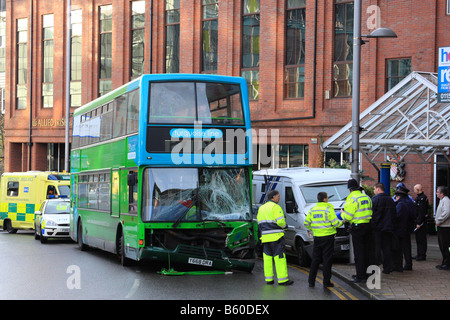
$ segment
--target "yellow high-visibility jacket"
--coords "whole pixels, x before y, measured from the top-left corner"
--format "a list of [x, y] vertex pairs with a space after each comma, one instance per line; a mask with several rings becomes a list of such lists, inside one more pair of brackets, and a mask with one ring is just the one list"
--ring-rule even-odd
[[257, 217], [258, 225], [260, 229], [261, 233], [261, 239], [262, 243], [269, 242], [273, 242], [279, 239], [284, 236], [284, 230], [287, 226], [285, 221], [285, 217], [282, 208], [278, 204], [270, 200], [259, 208]]
[[305, 220], [305, 227], [313, 232], [313, 235], [316, 237], [326, 236], [336, 234], [336, 228], [342, 225], [344, 223], [338, 219], [336, 214], [332, 205], [326, 202], [319, 202], [314, 207], [310, 209]]
[[347, 197], [344, 207], [343, 213], [341, 215], [342, 219], [351, 223], [354, 224], [369, 223], [372, 217], [372, 202], [369, 196], [365, 195], [359, 190], [355, 190], [350, 193]]

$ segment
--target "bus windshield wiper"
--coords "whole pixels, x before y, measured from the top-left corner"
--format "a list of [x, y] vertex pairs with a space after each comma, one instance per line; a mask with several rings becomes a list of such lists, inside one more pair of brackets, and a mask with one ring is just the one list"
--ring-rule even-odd
[[172, 228], [176, 228], [181, 222], [182, 220], [187, 214], [190, 210], [190, 208], [178, 218], [175, 221], [172, 226]]
[[204, 224], [206, 222], [216, 222], [216, 223], [221, 225], [222, 226], [226, 226], [226, 224], [222, 221], [217, 218], [207, 218], [209, 219], [205, 219], [203, 220]]

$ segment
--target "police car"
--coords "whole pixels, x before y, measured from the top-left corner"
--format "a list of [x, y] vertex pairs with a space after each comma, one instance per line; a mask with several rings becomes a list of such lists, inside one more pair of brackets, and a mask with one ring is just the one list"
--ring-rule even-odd
[[35, 239], [38, 240], [40, 239], [41, 243], [46, 243], [49, 238], [70, 238], [69, 234], [70, 224], [70, 200], [66, 198], [60, 198], [56, 199], [48, 199], [43, 202], [39, 210], [35, 212]]

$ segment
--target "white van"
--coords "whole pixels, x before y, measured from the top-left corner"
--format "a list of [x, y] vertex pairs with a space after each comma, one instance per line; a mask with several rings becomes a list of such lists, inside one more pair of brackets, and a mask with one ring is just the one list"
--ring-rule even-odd
[[[302, 266], [309, 266], [311, 261], [313, 238], [308, 235], [308, 231], [304, 225], [307, 212], [317, 203], [317, 194], [320, 192], [327, 192], [330, 202], [334, 207], [337, 214], [344, 205], [346, 198], [350, 193], [347, 187], [347, 182], [351, 177], [351, 171], [346, 169], [316, 168], [309, 168], [303, 167], [299, 168], [267, 169], [253, 172], [252, 190], [253, 196], [254, 217], [256, 220], [257, 209], [266, 202], [266, 196], [267, 192], [274, 189], [280, 192], [280, 199], [279, 204], [285, 212], [288, 229], [285, 234], [286, 246], [286, 253], [298, 256], [298, 263]], [[349, 241], [349, 235], [344, 226], [338, 228], [335, 243], [334, 255], [339, 256], [348, 257], [350, 248]]]

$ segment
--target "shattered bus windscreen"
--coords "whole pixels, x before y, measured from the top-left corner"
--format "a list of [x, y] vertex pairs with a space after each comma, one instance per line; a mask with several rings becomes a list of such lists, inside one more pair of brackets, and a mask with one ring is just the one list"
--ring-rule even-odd
[[251, 220], [250, 210], [251, 206], [249, 186], [248, 180], [249, 176], [247, 169], [239, 168], [224, 169], [200, 168], [146, 168], [144, 172], [143, 187], [142, 221], [172, 221], [176, 223], [212, 220], [218, 221], [229, 220]]

